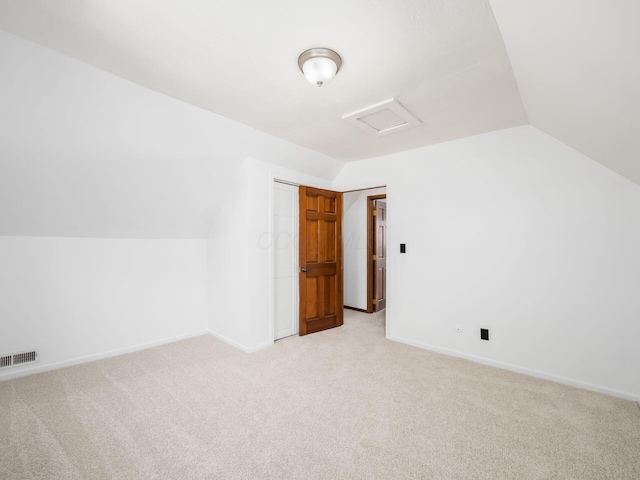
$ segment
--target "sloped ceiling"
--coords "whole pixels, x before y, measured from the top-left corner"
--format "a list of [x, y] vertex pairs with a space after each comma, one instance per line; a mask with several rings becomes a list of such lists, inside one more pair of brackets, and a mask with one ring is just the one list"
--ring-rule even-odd
[[339, 161], [145, 88], [0, 30], [0, 235], [148, 238], [204, 238], [240, 172], [245, 157], [259, 158], [276, 166], [288, 168], [331, 181], [344, 164]]
[[[0, 34], [0, 234], [147, 237], [202, 237], [229, 184], [228, 179], [243, 157], [251, 156], [331, 180], [346, 161], [368, 158], [518, 125], [529, 123], [640, 185], [640, 64], [638, 58], [640, 3], [635, 0], [413, 0], [293, 1], [128, 0], [0, 0], [0, 28], [46, 47], [42, 48], [6, 33]], [[394, 96], [424, 123], [420, 127], [376, 139], [341, 120], [340, 116]], [[307, 83], [296, 66], [299, 53], [312, 46], [332, 47], [344, 57], [343, 69], [333, 82], [319, 89]]]
[[[129, 80], [343, 161], [368, 158], [518, 125], [527, 121], [500, 33], [487, 0], [405, 0], [397, 3], [386, 0], [279, 0], [275, 2], [260, 0], [217, 1], [205, 0], [55, 0], [0, 0], [0, 28], [61, 52]], [[423, 122], [422, 126], [375, 139], [342, 120], [342, 116], [394, 97]], [[298, 69], [297, 58], [305, 49], [321, 46], [336, 49], [344, 59], [343, 68], [333, 82], [320, 88], [308, 84]]]
[[505, 43], [529, 120], [532, 125], [635, 182], [640, 184], [640, 42], [640, 3], [636, 0], [490, 0]]

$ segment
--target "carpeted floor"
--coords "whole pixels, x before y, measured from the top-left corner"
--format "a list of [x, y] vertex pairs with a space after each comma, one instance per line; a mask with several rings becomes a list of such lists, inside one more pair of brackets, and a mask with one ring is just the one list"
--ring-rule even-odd
[[640, 410], [638, 404], [497, 369], [385, 340], [382, 317], [346, 311], [344, 327], [312, 335], [282, 339], [273, 347], [248, 356], [208, 335], [127, 355], [0, 383], [0, 479], [449, 479], [640, 479]]

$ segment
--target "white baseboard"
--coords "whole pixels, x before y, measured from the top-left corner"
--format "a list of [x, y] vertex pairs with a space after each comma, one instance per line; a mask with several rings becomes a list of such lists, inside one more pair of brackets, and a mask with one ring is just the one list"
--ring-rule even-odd
[[640, 403], [640, 398], [638, 395], [592, 384], [585, 382], [560, 376], [539, 371], [520, 366], [454, 350], [395, 336], [387, 336], [388, 339], [434, 352], [465, 359], [486, 365], [547, 380], [566, 385], [600, 393]]
[[42, 364], [13, 368], [10, 371], [0, 374], [0, 381], [16, 378], [66, 367], [80, 364], [146, 349], [194, 337], [208, 334], [210, 332], [206, 329], [190, 333], [130, 346], [85, 356], [47, 364]]
[[247, 347], [227, 337], [212, 330], [208, 330], [208, 333], [220, 340], [246, 353], [252, 353], [269, 347], [273, 345], [274, 341], [264, 343], [253, 347]]

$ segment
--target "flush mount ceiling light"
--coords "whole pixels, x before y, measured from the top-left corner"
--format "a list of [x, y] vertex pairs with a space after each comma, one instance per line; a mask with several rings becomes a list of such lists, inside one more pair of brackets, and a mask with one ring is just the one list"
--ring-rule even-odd
[[337, 74], [340, 69], [342, 64], [342, 60], [339, 54], [332, 50], [325, 48], [311, 48], [302, 53], [298, 59], [299, 68], [310, 83], [316, 84], [320, 87], [331, 80]]

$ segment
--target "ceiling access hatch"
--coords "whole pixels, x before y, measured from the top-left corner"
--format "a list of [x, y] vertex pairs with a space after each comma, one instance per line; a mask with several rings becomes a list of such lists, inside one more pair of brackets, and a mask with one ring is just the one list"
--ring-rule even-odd
[[395, 99], [392, 98], [379, 103], [344, 116], [341, 118], [344, 120], [373, 136], [381, 136], [397, 132], [423, 124]]

